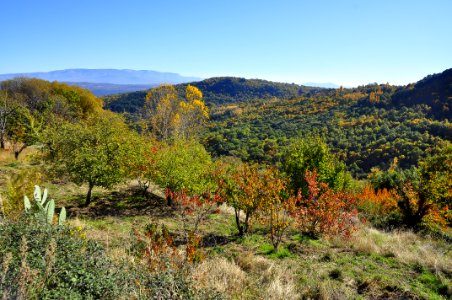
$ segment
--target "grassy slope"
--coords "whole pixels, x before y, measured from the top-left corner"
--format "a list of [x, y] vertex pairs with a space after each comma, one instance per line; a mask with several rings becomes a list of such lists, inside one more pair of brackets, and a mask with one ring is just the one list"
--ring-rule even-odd
[[[285, 238], [285, 247], [274, 253], [265, 236], [265, 230], [256, 225], [253, 233], [243, 238], [236, 237], [233, 217], [229, 208], [223, 206], [220, 214], [211, 215], [208, 223], [202, 225], [201, 231], [204, 237], [206, 260], [193, 268], [192, 275], [199, 286], [215, 289], [234, 299], [294, 299], [302, 297], [330, 299], [403, 298], [445, 299], [441, 294], [450, 293], [452, 263], [451, 244], [407, 232], [386, 233], [363, 226], [351, 240], [312, 240], [291, 231]], [[156, 221], [167, 225], [174, 234], [180, 234], [181, 222], [164, 204], [162, 198], [157, 196], [148, 199], [135, 195], [133, 184], [120, 186], [111, 191], [95, 189], [93, 205], [86, 209], [77, 208], [84, 195], [85, 189], [69, 184], [47, 184], [50, 189], [50, 194], [59, 204], [68, 207], [71, 225], [84, 227], [88, 237], [102, 242], [107, 248], [110, 255], [119, 259], [127, 256], [126, 250], [130, 242], [130, 233], [132, 228], [142, 229], [145, 224]], [[8, 175], [27, 165], [28, 161], [14, 162], [10, 156], [2, 152], [0, 166], [2, 177], [0, 190], [4, 191]]]

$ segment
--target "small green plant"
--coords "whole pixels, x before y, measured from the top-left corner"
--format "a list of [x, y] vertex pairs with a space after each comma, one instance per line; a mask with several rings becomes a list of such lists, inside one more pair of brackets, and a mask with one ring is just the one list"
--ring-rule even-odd
[[293, 256], [293, 254], [287, 248], [283, 247], [280, 247], [276, 248], [271, 244], [265, 243], [259, 246], [259, 252], [262, 254], [266, 255], [270, 258], [277, 259], [281, 259]]
[[[35, 215], [38, 220], [44, 221], [48, 224], [53, 224], [53, 221], [55, 213], [55, 202], [52, 198], [48, 200], [48, 190], [44, 189], [43, 193], [41, 193], [41, 188], [36, 185], [34, 191], [34, 197], [33, 206], [29, 199], [25, 194], [24, 199], [24, 208], [25, 212], [36, 211]], [[58, 224], [63, 225], [66, 219], [66, 211], [64, 207], [63, 207], [58, 217]]]

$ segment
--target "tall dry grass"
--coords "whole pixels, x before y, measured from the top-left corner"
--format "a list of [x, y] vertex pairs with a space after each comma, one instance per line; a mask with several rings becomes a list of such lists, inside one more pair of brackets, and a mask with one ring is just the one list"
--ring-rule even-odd
[[450, 273], [452, 269], [452, 246], [446, 242], [427, 237], [423, 237], [411, 231], [404, 231], [384, 232], [376, 229], [363, 226], [350, 240], [334, 240], [333, 243], [339, 246], [351, 247], [354, 250], [370, 254], [374, 253], [379, 255], [388, 256], [393, 256], [403, 263], [416, 264], [426, 267], [435, 271]]
[[216, 257], [206, 261], [194, 268], [192, 275], [193, 278], [201, 288], [209, 289], [213, 289], [223, 294], [232, 299], [267, 299], [271, 300], [298, 299], [302, 298], [296, 286], [295, 274], [288, 264], [281, 261], [274, 261], [248, 253], [242, 253], [234, 262], [223, 257]]

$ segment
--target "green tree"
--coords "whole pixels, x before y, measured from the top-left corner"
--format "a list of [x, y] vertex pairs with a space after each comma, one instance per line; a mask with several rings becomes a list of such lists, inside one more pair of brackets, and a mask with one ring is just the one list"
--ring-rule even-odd
[[283, 163], [283, 169], [291, 181], [291, 187], [295, 193], [300, 189], [305, 196], [308, 192], [308, 185], [305, 179], [306, 171], [316, 171], [318, 182], [322, 182], [327, 183], [329, 187], [335, 190], [340, 190], [345, 188], [349, 182], [350, 176], [345, 170], [345, 164], [337, 160], [335, 156], [331, 154], [326, 143], [317, 138], [295, 140], [286, 150]]
[[129, 153], [134, 146], [132, 136], [135, 134], [129, 130], [122, 118], [114, 114], [106, 112], [100, 116], [90, 117], [86, 121], [77, 123], [69, 123], [65, 122], [47, 132], [47, 139], [46, 143], [49, 149], [48, 158], [53, 162], [56, 169], [59, 174], [67, 174], [72, 181], [77, 184], [88, 183], [88, 190], [85, 203], [86, 206], [90, 204], [92, 189], [96, 186], [100, 186], [105, 188], [109, 188], [125, 179], [128, 174], [130, 166], [129, 157]]
[[154, 181], [162, 187], [167, 189], [167, 201], [168, 205], [172, 205], [171, 191], [180, 191], [185, 190], [188, 195], [199, 195], [205, 192], [215, 190], [215, 184], [211, 176], [213, 164], [210, 155], [201, 144], [192, 140], [177, 140], [171, 144], [163, 145], [157, 152], [155, 156], [155, 166]]
[[11, 143], [14, 154], [15, 159], [18, 159], [23, 150], [30, 146], [35, 144], [39, 141], [40, 135], [45, 125], [44, 120], [42, 116], [38, 114], [33, 114], [30, 110], [22, 106], [18, 106], [14, 113], [14, 117], [8, 120], [9, 124], [7, 127], [7, 134]]

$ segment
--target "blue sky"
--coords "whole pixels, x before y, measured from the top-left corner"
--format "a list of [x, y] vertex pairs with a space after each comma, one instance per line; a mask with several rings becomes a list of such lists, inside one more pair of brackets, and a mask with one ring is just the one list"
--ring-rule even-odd
[[452, 66], [452, 0], [381, 0], [377, 1], [353, 0], [332, 1], [322, 0], [285, 0], [273, 1], [259, 0], [162, 1], [66, 0], [45, 1], [1, 0], [0, 5], [0, 73], [46, 71], [70, 68], [118, 68], [177, 72], [183, 75], [207, 77], [228, 75], [288, 82], [331, 82], [348, 86], [376, 82], [402, 84], [416, 81], [429, 74], [440, 72]]

